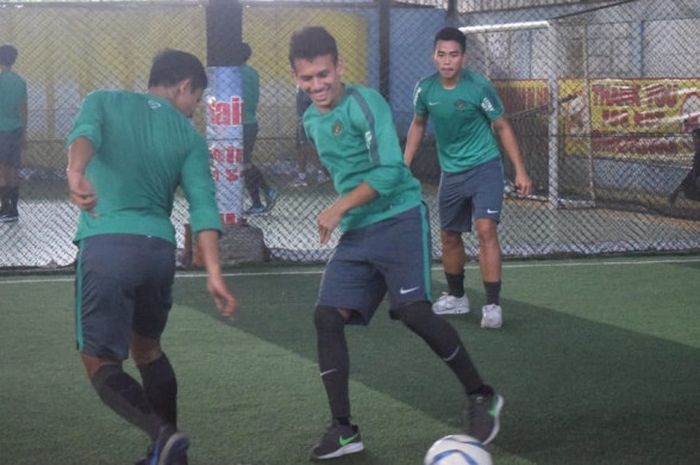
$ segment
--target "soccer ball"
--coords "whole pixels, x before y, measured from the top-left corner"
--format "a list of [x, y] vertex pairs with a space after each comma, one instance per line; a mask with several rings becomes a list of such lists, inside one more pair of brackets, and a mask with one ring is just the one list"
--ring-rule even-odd
[[491, 456], [480, 441], [468, 435], [450, 435], [437, 440], [430, 448], [426, 454], [424, 461], [424, 465], [492, 465], [492, 461]]

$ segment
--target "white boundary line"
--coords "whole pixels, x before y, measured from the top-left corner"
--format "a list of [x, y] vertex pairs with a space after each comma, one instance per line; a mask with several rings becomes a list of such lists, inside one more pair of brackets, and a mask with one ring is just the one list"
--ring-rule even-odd
[[[700, 257], [695, 258], [661, 259], [637, 260], [633, 259], [602, 261], [583, 259], [579, 261], [554, 262], [550, 263], [507, 263], [502, 264], [503, 269], [551, 268], [568, 268], [590, 266], [630, 266], [666, 264], [699, 263]], [[271, 271], [259, 272], [240, 272], [222, 273], [226, 277], [273, 276], [298, 275], [320, 275], [324, 271], [320, 268], [316, 270]], [[7, 284], [26, 284], [72, 282], [75, 280], [71, 275], [67, 277], [58, 277], [36, 278], [0, 280], [0, 285]], [[176, 274], [176, 279], [203, 278], [207, 274], [203, 272], [182, 272]], [[442, 266], [433, 266], [431, 271], [442, 271]], [[476, 264], [471, 261], [467, 268], [477, 268]]]

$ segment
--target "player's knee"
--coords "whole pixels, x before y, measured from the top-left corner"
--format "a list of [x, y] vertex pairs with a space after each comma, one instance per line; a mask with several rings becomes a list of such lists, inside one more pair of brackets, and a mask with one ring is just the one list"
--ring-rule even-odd
[[426, 323], [437, 317], [432, 311], [431, 304], [427, 301], [417, 301], [399, 307], [390, 311], [390, 315], [392, 319], [398, 320], [405, 324], [409, 328], [413, 329], [425, 326]]
[[158, 339], [149, 338], [141, 336], [133, 332], [130, 347], [130, 351], [132, 359], [137, 366], [141, 366], [146, 365], [160, 358], [162, 354], [160, 343]]
[[317, 332], [335, 332], [342, 331], [345, 324], [345, 320], [337, 308], [329, 306], [324, 306], [320, 305], [316, 307], [314, 314], [314, 322]]
[[455, 248], [462, 247], [462, 242], [461, 235], [453, 231], [441, 231], [441, 240], [443, 247], [451, 248]]

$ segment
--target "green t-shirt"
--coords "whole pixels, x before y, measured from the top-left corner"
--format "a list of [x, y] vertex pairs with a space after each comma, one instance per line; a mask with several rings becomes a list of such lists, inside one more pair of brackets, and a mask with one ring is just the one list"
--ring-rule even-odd
[[75, 240], [100, 234], [121, 233], [155, 236], [175, 243], [174, 229], [170, 221], [176, 187], [181, 186], [189, 203], [190, 222], [194, 233], [204, 230], [222, 230], [215, 198], [215, 187], [210, 173], [208, 148], [206, 142], [196, 131], [189, 120], [167, 100], [153, 95], [121, 91], [98, 91], [88, 95], [83, 102], [73, 128], [67, 139], [67, 146], [80, 136], [91, 141], [95, 152], [87, 167], [86, 175], [95, 189], [97, 197], [96, 216], [92, 216], [82, 210]]
[[243, 98], [243, 124], [252, 124], [257, 122], [256, 114], [259, 100], [259, 74], [255, 69], [247, 65], [241, 67], [242, 90]]
[[10, 131], [22, 127], [21, 111], [27, 100], [27, 93], [26, 82], [16, 73], [12, 71], [0, 72], [0, 130], [5, 131]]
[[306, 133], [313, 142], [321, 161], [331, 175], [336, 191], [341, 195], [347, 194], [364, 181], [379, 193], [375, 199], [346, 213], [341, 221], [340, 228], [345, 231], [365, 226], [389, 218], [421, 204], [422, 198], [419, 184], [403, 161], [402, 153], [389, 106], [379, 93], [363, 86], [345, 84], [344, 96], [338, 105], [328, 112], [322, 113], [312, 104], [304, 114], [304, 126]]
[[418, 82], [414, 92], [414, 108], [417, 115], [432, 118], [438, 150], [438, 158], [442, 171], [454, 173], [466, 170], [500, 156], [500, 150], [490, 123], [504, 114], [503, 104], [492, 84], [487, 78], [476, 72], [464, 69], [457, 85], [452, 89], [443, 88], [440, 75], [436, 73]]

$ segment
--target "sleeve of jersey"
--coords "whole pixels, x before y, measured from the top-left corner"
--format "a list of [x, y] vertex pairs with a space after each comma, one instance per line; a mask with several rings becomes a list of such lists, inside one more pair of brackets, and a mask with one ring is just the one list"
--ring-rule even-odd
[[98, 93], [91, 93], [84, 99], [73, 127], [66, 141], [66, 146], [68, 146], [78, 138], [83, 137], [87, 138], [92, 143], [94, 151], [97, 152], [102, 143], [102, 126], [103, 118], [102, 107], [102, 94]]
[[181, 172], [181, 185], [189, 204], [190, 221], [193, 234], [195, 234], [203, 230], [215, 230], [222, 232], [218, 208], [216, 203], [215, 188], [211, 175], [209, 163], [209, 154], [206, 142], [198, 136], [193, 144], [193, 149], [186, 158]]
[[482, 86], [482, 93], [483, 97], [481, 103], [481, 110], [491, 122], [503, 116], [505, 110], [502, 102], [496, 90], [491, 81], [490, 81], [485, 77], [483, 77]]
[[423, 81], [418, 81], [414, 89], [413, 97], [414, 113], [418, 115], [425, 116], [428, 112], [428, 110], [423, 99], [423, 94], [422, 96], [423, 89], [421, 85]]
[[372, 168], [363, 180], [381, 196], [390, 195], [404, 181], [406, 168], [404, 164], [400, 147], [390, 108], [382, 96], [375, 92], [358, 94], [359, 111], [355, 114], [359, 119], [358, 124], [363, 130], [367, 146], [372, 163]]

